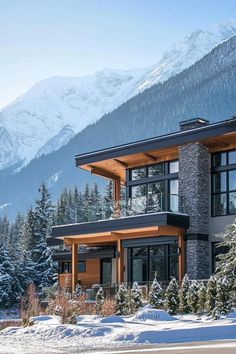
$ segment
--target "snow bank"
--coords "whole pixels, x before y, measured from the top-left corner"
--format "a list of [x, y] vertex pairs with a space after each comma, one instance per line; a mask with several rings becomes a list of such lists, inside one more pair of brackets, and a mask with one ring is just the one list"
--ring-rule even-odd
[[143, 308], [139, 310], [133, 318], [133, 320], [145, 321], [149, 320], [150, 321], [172, 321], [177, 320], [175, 317], [171, 316], [164, 310], [155, 309], [153, 308], [149, 305], [148, 305]]
[[105, 318], [100, 319], [100, 323], [123, 323], [125, 322], [123, 318], [120, 316], [112, 315], [114, 316], [103, 317]]

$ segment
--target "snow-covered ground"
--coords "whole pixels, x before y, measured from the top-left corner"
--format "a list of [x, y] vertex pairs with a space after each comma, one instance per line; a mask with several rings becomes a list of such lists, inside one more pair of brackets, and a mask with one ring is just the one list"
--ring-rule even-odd
[[92, 349], [96, 350], [115, 349], [123, 346], [127, 346], [169, 343], [179, 343], [195, 341], [201, 341], [225, 339], [230, 341], [236, 339], [236, 312], [230, 314], [225, 317], [218, 320], [213, 320], [208, 317], [199, 318], [190, 315], [173, 317], [169, 316], [165, 311], [154, 310], [149, 307], [146, 307], [133, 316], [112, 316], [104, 318], [97, 316], [78, 316], [77, 321], [77, 325], [64, 325], [60, 324], [60, 318], [56, 316], [41, 316], [33, 318], [34, 325], [26, 328], [12, 327], [8, 327], [0, 332], [0, 354], [11, 353], [37, 354], [48, 353], [81, 353]]

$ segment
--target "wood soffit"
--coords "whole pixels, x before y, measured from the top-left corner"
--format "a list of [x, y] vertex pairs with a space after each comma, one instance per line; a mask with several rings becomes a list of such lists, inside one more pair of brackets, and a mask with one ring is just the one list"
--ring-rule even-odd
[[[133, 168], [140, 166], [150, 165], [155, 163], [172, 160], [178, 159], [178, 146], [170, 146], [172, 147], [140, 153], [132, 154], [111, 159], [99, 161], [86, 165], [81, 165], [80, 168], [89, 171], [94, 174], [98, 175], [102, 177], [114, 180], [121, 181], [121, 184], [125, 185], [126, 173], [126, 169]], [[201, 140], [199, 142], [208, 147], [210, 153], [219, 151], [223, 151], [236, 148], [236, 131], [226, 134]]]

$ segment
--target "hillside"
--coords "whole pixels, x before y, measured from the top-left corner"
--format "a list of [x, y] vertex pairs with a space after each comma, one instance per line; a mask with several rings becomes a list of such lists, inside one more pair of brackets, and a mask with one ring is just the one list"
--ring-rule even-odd
[[178, 130], [179, 121], [197, 116], [201, 116], [213, 122], [229, 118], [236, 113], [236, 36], [217, 47], [194, 65], [163, 83], [159, 83], [128, 101], [112, 112], [106, 115], [99, 121], [89, 126], [77, 135], [66, 145], [54, 153], [35, 159], [19, 173], [7, 178], [0, 176], [0, 192], [1, 198], [0, 205], [10, 204], [1, 209], [13, 216], [17, 209], [25, 210], [33, 200], [40, 182], [44, 180], [48, 183], [54, 199], [64, 186], [71, 186], [76, 184], [82, 186], [93, 178], [88, 173], [76, 170], [74, 162], [74, 155], [82, 152], [95, 150], [101, 148], [145, 138], [164, 134]]
[[80, 132], [87, 126], [97, 121], [104, 115], [112, 111], [120, 105], [144, 90], [179, 73], [196, 62], [220, 43], [236, 34], [236, 23], [232, 21], [211, 27], [205, 30], [198, 30], [185, 37], [181, 42], [175, 44], [164, 53], [160, 61], [153, 66], [142, 69], [118, 70], [104, 69], [93, 74], [79, 77], [53, 77], [36, 83], [31, 89], [5, 108], [0, 111], [0, 170], [10, 167], [18, 169], [26, 165], [35, 157], [55, 151], [67, 143], [75, 134]]

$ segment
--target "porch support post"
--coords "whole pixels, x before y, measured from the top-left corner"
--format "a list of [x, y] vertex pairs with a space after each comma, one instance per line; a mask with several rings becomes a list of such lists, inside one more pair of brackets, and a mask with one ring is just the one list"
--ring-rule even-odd
[[178, 237], [178, 274], [179, 282], [180, 284], [184, 276], [185, 270], [185, 251], [184, 236], [183, 232], [179, 232]]
[[121, 185], [120, 180], [113, 180], [113, 192], [114, 208], [115, 218], [116, 216], [119, 217], [120, 215], [120, 208], [121, 190]]
[[124, 280], [124, 251], [122, 246], [121, 241], [119, 238], [117, 241], [117, 283], [119, 284], [123, 282]]
[[77, 285], [78, 281], [78, 245], [74, 243], [71, 245], [72, 253], [72, 292], [74, 291]]

